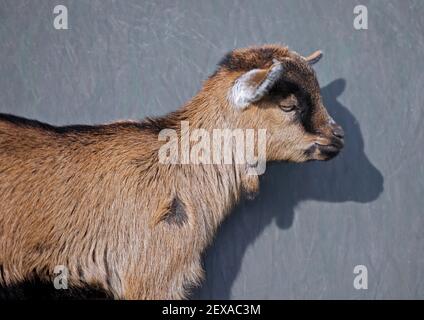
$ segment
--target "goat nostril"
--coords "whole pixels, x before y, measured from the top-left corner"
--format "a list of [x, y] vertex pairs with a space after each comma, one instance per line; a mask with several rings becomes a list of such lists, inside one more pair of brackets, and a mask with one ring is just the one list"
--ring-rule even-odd
[[333, 128], [333, 135], [339, 138], [344, 138], [344, 132], [342, 128], [340, 127], [337, 127]]

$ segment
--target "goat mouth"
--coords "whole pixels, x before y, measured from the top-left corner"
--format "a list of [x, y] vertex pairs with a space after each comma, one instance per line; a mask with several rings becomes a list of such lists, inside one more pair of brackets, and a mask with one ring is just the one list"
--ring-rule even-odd
[[343, 145], [341, 144], [337, 145], [333, 143], [331, 144], [325, 145], [317, 143], [315, 143], [315, 144], [320, 152], [320, 153], [324, 158], [324, 160], [329, 160], [333, 158], [337, 155], [338, 155], [341, 150], [343, 147]]
[[341, 149], [344, 147], [344, 140], [345, 139], [341, 138], [332, 137], [329, 142], [330, 143], [323, 143], [315, 142], [315, 146], [316, 145], [319, 147], [332, 147], [336, 148]]

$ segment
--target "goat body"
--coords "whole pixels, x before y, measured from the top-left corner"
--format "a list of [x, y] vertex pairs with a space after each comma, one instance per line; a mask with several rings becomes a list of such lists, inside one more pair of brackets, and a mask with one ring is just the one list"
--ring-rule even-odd
[[[246, 166], [242, 164], [162, 164], [157, 154], [164, 143], [157, 138], [162, 129], [174, 129], [181, 135], [179, 127], [182, 121], [188, 121], [191, 128], [200, 128], [210, 133], [213, 129], [252, 128], [267, 128], [268, 139], [275, 137], [275, 145], [267, 145], [267, 160], [304, 161], [324, 156], [312, 139], [324, 139], [322, 132], [318, 138], [302, 128], [302, 119], [273, 105], [263, 95], [268, 94], [282, 72], [287, 69], [287, 76], [297, 75], [290, 70], [292, 62], [274, 66], [273, 57], [284, 61], [290, 57], [309, 81], [309, 88], [317, 89], [312, 70], [304, 59], [282, 47], [271, 46], [236, 52], [224, 59], [219, 70], [206, 81], [201, 91], [181, 109], [164, 117], [136, 122], [119, 122], [105, 125], [57, 127], [9, 115], [0, 115], [0, 285], [6, 288], [31, 279], [38, 279], [53, 283], [55, 266], [65, 266], [68, 270], [68, 285], [76, 288], [89, 285], [104, 289], [117, 299], [175, 299], [186, 298], [190, 288], [202, 279], [201, 256], [220, 223], [244, 194], [254, 194], [258, 188], [258, 176], [246, 175]], [[327, 125], [328, 116], [320, 108], [309, 121]], [[233, 108], [228, 92], [244, 104]], [[335, 154], [333, 143], [325, 149], [327, 158]], [[319, 104], [319, 92], [311, 97]]]

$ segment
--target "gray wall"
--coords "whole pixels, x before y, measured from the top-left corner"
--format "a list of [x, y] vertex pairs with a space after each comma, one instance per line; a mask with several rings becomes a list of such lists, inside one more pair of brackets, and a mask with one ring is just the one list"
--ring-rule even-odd
[[[321, 48], [326, 55], [316, 67], [325, 101], [330, 113], [346, 130], [346, 148], [338, 158], [330, 162], [299, 165], [271, 164], [262, 179], [261, 194], [256, 200], [242, 203], [222, 226], [213, 245], [205, 254], [206, 279], [202, 287], [194, 293], [193, 298], [424, 298], [424, 168], [423, 161], [424, 133], [423, 121], [424, 85], [423, 61], [424, 43], [424, 1], [313, 1], [285, 0], [251, 1], [193, 1], [29, 0], [0, 0], [0, 112], [11, 113], [56, 124], [93, 123], [163, 114], [177, 108], [199, 89], [202, 80], [212, 73], [218, 60], [231, 48], [278, 41], [305, 55]], [[369, 13], [369, 30], [356, 31], [353, 27], [353, 7], [359, 3], [367, 5]], [[69, 30], [54, 30], [52, 8], [58, 4], [67, 5], [69, 12]], [[356, 290], [353, 286], [353, 267], [361, 264], [368, 267], [368, 290]]]

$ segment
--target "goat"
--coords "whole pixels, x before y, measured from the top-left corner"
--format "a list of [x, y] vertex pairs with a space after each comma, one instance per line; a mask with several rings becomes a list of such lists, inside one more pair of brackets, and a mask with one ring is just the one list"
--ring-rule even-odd
[[68, 269], [68, 283], [70, 287], [94, 286], [103, 289], [116, 299], [187, 299], [191, 287], [199, 284], [202, 277], [201, 256], [221, 222], [244, 196], [258, 193], [259, 180], [257, 175], [247, 174], [246, 164], [201, 164], [162, 163], [158, 155], [165, 142], [158, 138], [163, 129], [173, 129], [181, 136], [180, 122], [186, 121], [194, 128], [210, 132], [217, 128], [266, 129], [266, 161], [282, 161], [303, 162], [313, 160], [328, 160], [337, 155], [343, 146], [343, 131], [328, 114], [322, 103], [319, 85], [312, 67], [323, 55], [318, 51], [306, 58], [283, 46], [267, 45], [234, 50], [225, 56], [214, 73], [205, 82], [200, 92], [178, 110], [162, 117], [92, 126], [84, 125], [58, 127], [10, 115], [0, 114], [0, 286], [10, 287], [27, 280], [53, 281], [55, 266], [62, 265]]

